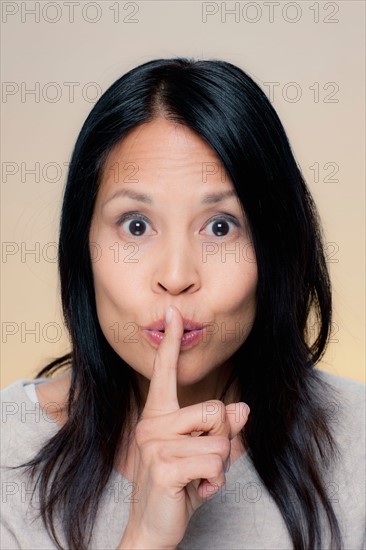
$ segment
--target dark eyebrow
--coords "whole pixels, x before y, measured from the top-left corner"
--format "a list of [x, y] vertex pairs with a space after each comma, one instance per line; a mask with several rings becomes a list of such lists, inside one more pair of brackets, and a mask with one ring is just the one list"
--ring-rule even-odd
[[[118, 197], [127, 197], [134, 200], [148, 204], [153, 204], [153, 200], [151, 196], [145, 194], [139, 193], [129, 189], [121, 189], [113, 194], [106, 202], [106, 203]], [[232, 196], [236, 196], [236, 192], [233, 190], [229, 190], [224, 192], [218, 193], [213, 193], [207, 194], [202, 197], [201, 204], [215, 204], [223, 200]]]
[[233, 190], [228, 190], [228, 191], [217, 193], [208, 194], [202, 197], [201, 204], [214, 204], [222, 201], [223, 200], [232, 196], [236, 196], [236, 192]]
[[150, 196], [127, 189], [122, 189], [120, 190], [115, 192], [106, 202], [107, 203], [116, 198], [125, 196], [133, 200], [134, 200], [148, 204], [153, 204], [153, 200]]

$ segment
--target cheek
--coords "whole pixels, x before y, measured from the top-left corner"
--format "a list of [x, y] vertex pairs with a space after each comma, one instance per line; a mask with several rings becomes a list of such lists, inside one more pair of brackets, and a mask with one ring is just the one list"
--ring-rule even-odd
[[255, 261], [241, 259], [237, 261], [238, 257], [232, 257], [228, 256], [225, 261], [221, 261], [212, 262], [208, 269], [207, 274], [211, 282], [210, 289], [211, 296], [215, 296], [215, 300], [221, 311], [228, 313], [235, 313], [253, 307], [255, 301], [258, 277], [257, 270], [257, 265]]
[[216, 290], [212, 294], [215, 298], [213, 305], [216, 314], [217, 322], [214, 329], [216, 339], [225, 345], [232, 354], [246, 339], [252, 328], [256, 313], [257, 267], [256, 262], [243, 261], [239, 262], [228, 261], [216, 266]]
[[223, 288], [219, 302], [217, 304], [218, 308], [217, 313], [217, 323], [214, 330], [216, 330], [215, 339], [220, 342], [220, 346], [224, 345], [229, 356], [233, 353], [244, 343], [252, 329], [256, 314], [257, 268], [252, 265], [250, 269], [246, 269], [243, 274], [243, 269], [232, 270], [230, 282]]
[[129, 269], [118, 269], [118, 265], [105, 261], [101, 261], [93, 268], [94, 283], [97, 315], [101, 329], [106, 339], [114, 350], [124, 359], [130, 364], [132, 364], [136, 345], [139, 341], [138, 328], [136, 316], [136, 283]]
[[134, 269], [130, 267], [122, 267], [112, 262], [100, 262], [93, 270], [95, 294], [98, 314], [100, 321], [105, 327], [107, 323], [112, 323], [123, 316], [125, 320], [133, 322], [136, 311], [138, 307], [138, 300], [140, 284], [138, 280], [138, 275]]
[[102, 230], [98, 231], [95, 229], [90, 235], [90, 243], [91, 254], [93, 258], [92, 265], [93, 276], [96, 299], [101, 307], [106, 302], [114, 304], [120, 303], [127, 304], [136, 291], [141, 275], [141, 271], [139, 268], [139, 262], [134, 259], [134, 250], [130, 245], [125, 248], [118, 242], [116, 237]]

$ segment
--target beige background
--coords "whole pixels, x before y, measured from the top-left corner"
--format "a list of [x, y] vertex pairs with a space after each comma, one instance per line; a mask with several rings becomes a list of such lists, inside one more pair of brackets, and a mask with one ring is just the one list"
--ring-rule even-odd
[[[2, 2], [2, 188], [2, 260], [1, 267], [2, 387], [20, 378], [30, 378], [47, 361], [69, 349], [61, 319], [56, 265], [53, 261], [66, 168], [79, 129], [97, 97], [116, 79], [132, 67], [153, 58], [183, 55], [201, 58], [220, 58], [233, 62], [247, 71], [269, 96], [284, 125], [297, 160], [306, 178], [321, 213], [327, 242], [335, 305], [333, 340], [321, 365], [324, 370], [365, 382], [364, 341], [364, 244], [365, 54], [365, 3], [361, 1], [313, 2], [236, 2], [240, 12], [231, 15], [224, 12], [235, 7], [235, 2], [84, 2], [80, 0], [73, 13], [63, 2], [39, 2], [39, 13], [31, 14], [36, 2]], [[277, 83], [272, 97], [269, 83]], [[33, 88], [37, 95], [25, 93]], [[26, 172], [33, 168], [37, 174]]]

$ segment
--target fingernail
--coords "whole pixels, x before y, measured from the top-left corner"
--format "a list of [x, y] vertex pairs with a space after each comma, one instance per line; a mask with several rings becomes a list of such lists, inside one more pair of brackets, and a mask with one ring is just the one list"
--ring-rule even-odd
[[171, 320], [172, 316], [172, 310], [171, 306], [168, 306], [167, 310], [166, 311], [166, 324], [169, 324]]

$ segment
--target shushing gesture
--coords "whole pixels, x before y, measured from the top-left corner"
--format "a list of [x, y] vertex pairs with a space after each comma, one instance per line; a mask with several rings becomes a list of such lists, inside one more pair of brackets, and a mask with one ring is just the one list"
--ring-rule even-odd
[[[180, 408], [177, 395], [177, 367], [182, 337], [184, 330], [182, 317], [178, 309], [171, 306], [171, 318], [166, 327], [164, 338], [157, 349], [148, 394], [143, 412], [135, 431], [135, 455], [133, 481], [138, 490], [138, 498], [131, 505], [129, 519], [119, 549], [175, 549], [183, 537], [192, 515], [206, 499], [214, 495], [225, 483], [225, 466], [230, 455], [231, 441], [245, 425], [249, 414], [244, 404], [231, 404], [226, 406], [218, 399]], [[208, 437], [192, 437], [191, 432], [205, 432]]]

